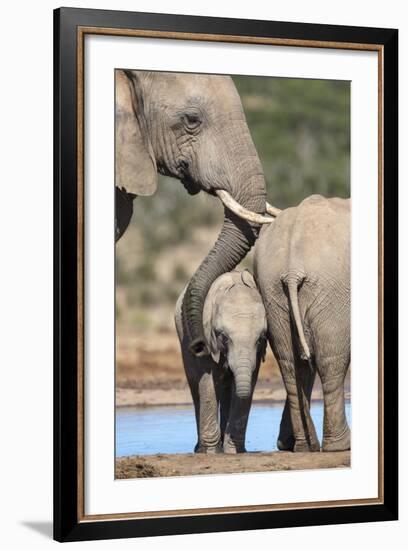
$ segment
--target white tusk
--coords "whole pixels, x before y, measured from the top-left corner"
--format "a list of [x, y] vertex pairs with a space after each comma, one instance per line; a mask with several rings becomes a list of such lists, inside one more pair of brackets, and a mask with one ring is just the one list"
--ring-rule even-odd
[[267, 202], [266, 203], [266, 212], [270, 215], [274, 217], [277, 217], [282, 211], [282, 210], [278, 208], [273, 206]]
[[232, 198], [230, 194], [222, 189], [217, 189], [219, 190], [215, 191], [217, 195], [220, 199], [223, 204], [238, 216], [249, 222], [261, 224], [267, 223], [271, 223], [275, 220], [268, 216], [264, 216], [251, 211], [239, 204], [236, 200]]
[[227, 208], [240, 217], [250, 222], [258, 224], [269, 224], [273, 222], [274, 218], [255, 213], [247, 209], [238, 203], [227, 191], [223, 190], [215, 190], [216, 194]]

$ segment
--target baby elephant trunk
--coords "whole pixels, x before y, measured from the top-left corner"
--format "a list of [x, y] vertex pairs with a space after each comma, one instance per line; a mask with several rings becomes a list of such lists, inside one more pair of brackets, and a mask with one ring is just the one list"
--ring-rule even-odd
[[232, 370], [235, 382], [235, 392], [237, 397], [242, 399], [246, 399], [250, 398], [252, 389], [252, 366], [250, 362], [246, 362], [244, 363], [240, 363], [236, 368], [232, 368]]

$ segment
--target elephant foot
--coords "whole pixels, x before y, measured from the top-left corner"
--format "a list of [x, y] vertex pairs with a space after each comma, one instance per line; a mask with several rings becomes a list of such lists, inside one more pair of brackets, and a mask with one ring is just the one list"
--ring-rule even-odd
[[222, 448], [220, 443], [214, 446], [215, 445], [206, 445], [202, 443], [197, 443], [194, 449], [194, 452], [198, 454], [218, 454], [222, 452]]
[[318, 441], [312, 441], [308, 442], [307, 440], [299, 440], [297, 441], [296, 441], [293, 447], [293, 452], [319, 452], [320, 450], [320, 445]]
[[347, 427], [340, 436], [329, 436], [323, 438], [323, 443], [322, 448], [323, 452], [332, 452], [345, 451], [350, 450], [351, 446], [351, 440], [350, 431], [348, 427]]
[[226, 454], [233, 454], [244, 453], [246, 452], [245, 443], [243, 440], [239, 441], [233, 439], [229, 433], [228, 433], [224, 435], [223, 440], [223, 452]]
[[295, 440], [293, 436], [293, 435], [285, 437], [283, 437], [279, 435], [277, 442], [277, 446], [278, 450], [283, 451], [293, 451], [295, 444]]
[[224, 454], [230, 454], [247, 453], [246, 449], [244, 445], [241, 446], [237, 446], [231, 443], [227, 444], [224, 443], [223, 450]]

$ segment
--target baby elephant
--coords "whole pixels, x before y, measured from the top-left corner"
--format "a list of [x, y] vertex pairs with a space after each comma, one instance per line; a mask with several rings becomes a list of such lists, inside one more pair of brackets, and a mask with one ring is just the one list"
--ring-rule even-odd
[[203, 316], [204, 335], [212, 356], [194, 357], [189, 350], [181, 312], [184, 290], [177, 302], [175, 319], [186, 374], [194, 403], [198, 437], [194, 452], [207, 453], [214, 453], [218, 452], [233, 453], [245, 452], [245, 435], [252, 397], [258, 374], [260, 363], [264, 358], [266, 347], [266, 312], [252, 276], [248, 271], [235, 271], [221, 275], [212, 285], [205, 300]]

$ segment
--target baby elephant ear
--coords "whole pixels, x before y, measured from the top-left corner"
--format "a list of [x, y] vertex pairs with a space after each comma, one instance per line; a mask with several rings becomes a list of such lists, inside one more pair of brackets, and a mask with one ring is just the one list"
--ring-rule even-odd
[[256, 284], [254, 280], [253, 275], [248, 271], [250, 270], [245, 269], [245, 270], [241, 272], [241, 279], [244, 285], [248, 286], [247, 287], [256, 289]]
[[146, 196], [154, 194], [157, 187], [157, 169], [151, 145], [147, 132], [143, 109], [143, 93], [140, 79], [136, 71], [115, 70], [115, 140], [115, 185], [120, 189], [124, 188], [129, 194]]
[[220, 359], [220, 352], [218, 346], [217, 337], [216, 339], [215, 331], [212, 330], [211, 334], [210, 345], [210, 351], [213, 361], [218, 364]]
[[210, 351], [210, 353], [214, 361], [218, 364], [220, 356], [220, 351], [219, 353], [217, 339], [214, 332], [212, 323], [213, 319], [214, 309], [216, 306], [215, 302], [216, 294], [213, 288], [209, 292], [206, 299], [204, 304], [203, 315], [203, 326], [205, 338]]

